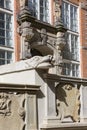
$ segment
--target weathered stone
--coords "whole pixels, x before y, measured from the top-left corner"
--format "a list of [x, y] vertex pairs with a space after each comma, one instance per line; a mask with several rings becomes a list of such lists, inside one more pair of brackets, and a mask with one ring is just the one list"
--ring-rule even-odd
[[57, 86], [56, 90], [57, 100], [56, 98], [57, 106], [57, 114], [59, 118], [62, 122], [72, 122], [70, 121], [75, 122], [73, 121], [79, 122], [79, 116], [80, 112], [79, 114], [80, 105], [80, 101], [78, 100], [80, 100], [79, 96], [80, 98], [80, 93], [79, 91], [76, 87], [71, 84], [60, 84], [58, 85]]

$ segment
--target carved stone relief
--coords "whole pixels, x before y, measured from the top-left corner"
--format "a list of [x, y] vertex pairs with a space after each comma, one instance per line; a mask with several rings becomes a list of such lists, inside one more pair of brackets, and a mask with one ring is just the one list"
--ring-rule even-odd
[[48, 40], [46, 29], [42, 28], [41, 31], [41, 41], [43, 45], [46, 44], [47, 44], [47, 38]]
[[25, 125], [25, 104], [24, 106], [25, 95], [23, 94], [19, 94], [12, 92], [4, 93], [6, 92], [1, 92], [0, 95], [0, 130], [26, 130], [24, 129]]
[[20, 7], [23, 8], [27, 6], [28, 4], [28, 0], [20, 0]]
[[[54, 28], [55, 31], [51, 32], [49, 31], [50, 24], [48, 28], [48, 25], [47, 28], [44, 26], [42, 26], [42, 28], [40, 28], [39, 28], [37, 24], [40, 24], [40, 27], [41, 27], [41, 25], [41, 24], [37, 22], [39, 21], [32, 20], [31, 17], [29, 17], [31, 15], [28, 15], [28, 18], [30, 18], [32, 21], [32, 22], [28, 22], [26, 19], [26, 22], [18, 22], [21, 24], [19, 24], [20, 26], [18, 30], [19, 30], [19, 34], [21, 35], [21, 45], [20, 58], [21, 60], [28, 59], [32, 59], [30, 58], [34, 57], [36, 58], [32, 58], [36, 61], [37, 58], [38, 60], [37, 56], [41, 56], [44, 58], [42, 59], [47, 58], [43, 56], [52, 55], [55, 59], [55, 61], [53, 73], [60, 74], [61, 74], [62, 70], [62, 57], [61, 52], [63, 48], [66, 43], [65, 42], [65, 30], [62, 23], [60, 22], [62, 24], [57, 24], [59, 25], [55, 27], [57, 28]], [[56, 1], [56, 20], [60, 20], [61, 15], [59, 1]], [[21, 14], [20, 16], [18, 21], [21, 21]], [[36, 68], [37, 66], [38, 65], [38, 69], [40, 66], [37, 64], [36, 65], [34, 68]], [[42, 64], [43, 68], [46, 67], [46, 63], [45, 66], [43, 65]], [[27, 17], [25, 13], [25, 18]], [[30, 66], [33, 66], [29, 64], [27, 64]], [[48, 68], [48, 63], [47, 66]], [[56, 35], [55, 33], [56, 32]]]
[[61, 8], [60, 1], [59, 0], [55, 0], [55, 25], [59, 24], [57, 23], [61, 21]]
[[6, 93], [0, 93], [0, 115], [9, 116], [11, 115], [11, 100], [10, 95], [9, 95]]
[[63, 50], [64, 47], [66, 43], [65, 40], [65, 32], [58, 32], [57, 34], [57, 38], [56, 45], [57, 49], [62, 50]]
[[52, 55], [48, 55], [43, 57], [41, 56], [35, 56], [26, 61], [25, 62], [25, 67], [28, 68], [40, 68], [44, 69], [45, 68], [53, 67], [54, 59]]
[[71, 84], [59, 84], [58, 86], [57, 84], [56, 91], [56, 101], [57, 107], [56, 105], [57, 110], [57, 114], [58, 118], [62, 121], [60, 122], [79, 122], [80, 119], [79, 118], [80, 100], [80, 96], [79, 89], [75, 87]]

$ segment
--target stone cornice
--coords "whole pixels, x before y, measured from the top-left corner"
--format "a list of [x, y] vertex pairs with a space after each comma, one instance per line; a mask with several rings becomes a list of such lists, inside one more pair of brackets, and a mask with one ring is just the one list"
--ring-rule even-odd
[[0, 91], [3, 90], [16, 91], [36, 91], [40, 89], [40, 86], [36, 85], [32, 85], [24, 84], [26, 85], [22, 84], [15, 84], [7, 83], [9, 84], [4, 83], [0, 83]]
[[[57, 27], [50, 24], [46, 22], [43, 22], [30, 15], [29, 11], [26, 9], [23, 10], [22, 9], [18, 16], [18, 20], [17, 20], [20, 26], [21, 22], [27, 21], [32, 23], [32, 25], [30, 26], [32, 26], [39, 29], [46, 28], [47, 32], [54, 33], [55, 34], [59, 31], [61, 31], [66, 32], [67, 30], [64, 26], [64, 25], [60, 23], [59, 22]], [[39, 26], [38, 27], [38, 25], [39, 25]]]
[[74, 77], [76, 78], [72, 77], [66, 76], [51, 74], [45, 74], [43, 75], [45, 79], [47, 79], [51, 80], [49, 79], [54, 80], [57, 82], [71, 83], [75, 83], [80, 84], [87, 85], [87, 79], [85, 78], [78, 78]]

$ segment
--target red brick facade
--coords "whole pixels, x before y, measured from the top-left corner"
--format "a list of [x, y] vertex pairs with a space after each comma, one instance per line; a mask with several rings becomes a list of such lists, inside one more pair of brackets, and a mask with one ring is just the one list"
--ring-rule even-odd
[[85, 6], [87, 3], [87, 1], [85, 0], [83, 1], [81, 2], [83, 2], [80, 8], [80, 58], [81, 72], [81, 77], [85, 77], [86, 79], [87, 75], [87, 11], [85, 7]]
[[15, 61], [18, 61], [19, 60], [20, 52], [20, 37], [18, 33], [17, 32], [18, 23], [17, 22], [17, 15], [19, 11], [20, 5], [19, 4], [19, 0], [14, 0], [14, 37], [15, 41], [14, 39], [15, 43]]

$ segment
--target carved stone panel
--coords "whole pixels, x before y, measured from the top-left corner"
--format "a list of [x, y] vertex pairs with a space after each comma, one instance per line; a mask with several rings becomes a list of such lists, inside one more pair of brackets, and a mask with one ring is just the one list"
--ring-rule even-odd
[[24, 130], [25, 123], [24, 118], [23, 120], [25, 114], [24, 107], [22, 104], [23, 104], [24, 97], [24, 93], [23, 95], [21, 95], [14, 93], [9, 93], [1, 92], [0, 95], [0, 130]]
[[11, 114], [11, 101], [10, 96], [4, 93], [0, 93], [0, 115], [5, 116], [10, 116]]
[[79, 113], [80, 103], [79, 99], [80, 99], [79, 89], [76, 87], [75, 87], [71, 84], [59, 84], [58, 86], [57, 84], [56, 90], [57, 88], [56, 93], [56, 98], [57, 108], [56, 106], [57, 110], [57, 115], [61, 121], [62, 122], [78, 122], [79, 120]]

